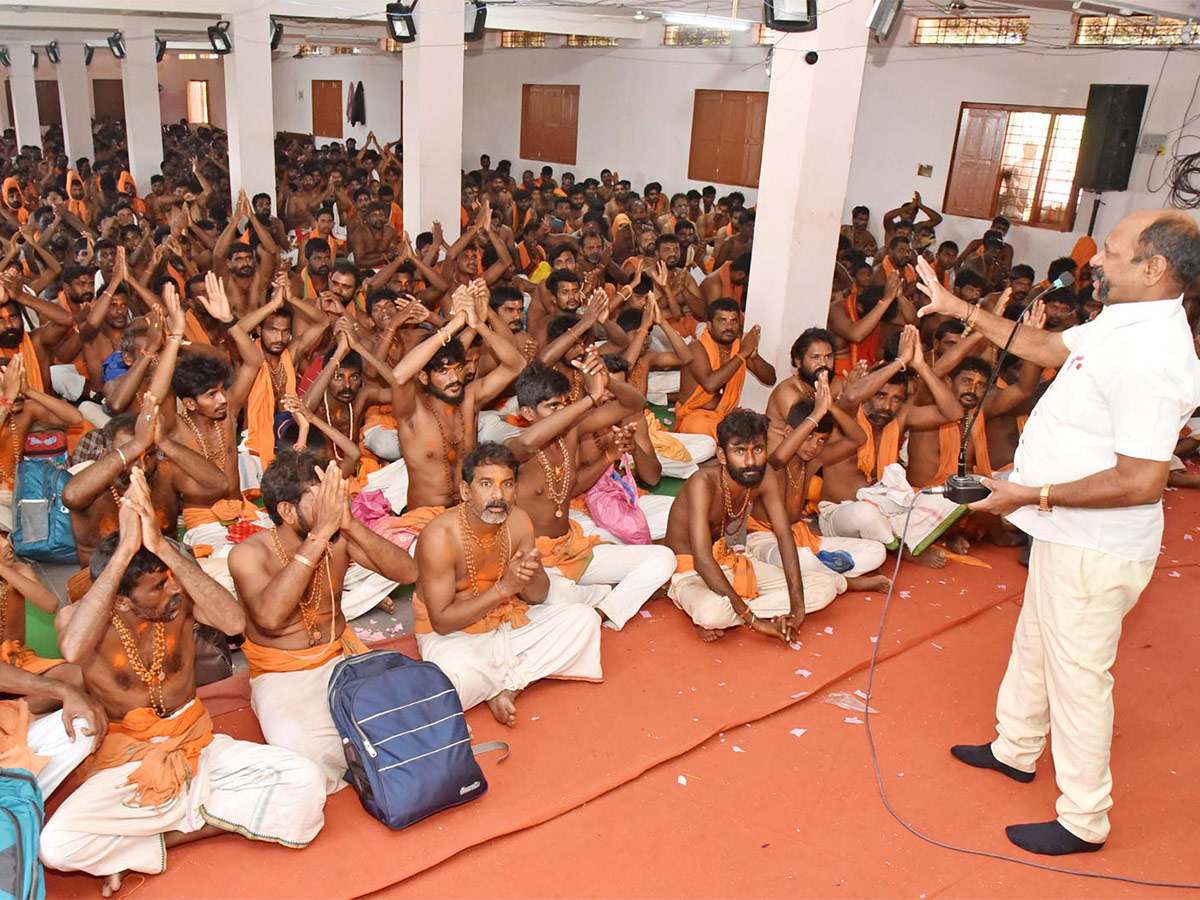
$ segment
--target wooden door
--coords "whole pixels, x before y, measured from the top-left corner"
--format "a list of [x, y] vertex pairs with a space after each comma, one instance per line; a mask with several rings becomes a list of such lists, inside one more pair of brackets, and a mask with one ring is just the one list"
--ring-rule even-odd
[[39, 120], [41, 126], [57, 125], [62, 126], [62, 120], [58, 84], [57, 80], [40, 80], [35, 80], [35, 87]]
[[577, 154], [579, 85], [553, 85], [523, 84], [520, 144], [520, 158], [570, 165], [576, 164]]
[[978, 218], [991, 218], [994, 214], [1001, 173], [1001, 167], [1009, 115], [1007, 109], [999, 108], [963, 106], [961, 113], [943, 206], [943, 213]]
[[767, 92], [695, 90], [688, 177], [694, 180], [757, 188], [760, 174], [767, 104]]
[[123, 87], [121, 79], [94, 79], [92, 83], [93, 87], [94, 109], [94, 118], [96, 122], [112, 123], [125, 120], [124, 110]]
[[345, 99], [342, 80], [312, 80], [311, 84], [313, 136], [331, 138], [340, 140], [343, 136], [343, 121], [345, 113]]

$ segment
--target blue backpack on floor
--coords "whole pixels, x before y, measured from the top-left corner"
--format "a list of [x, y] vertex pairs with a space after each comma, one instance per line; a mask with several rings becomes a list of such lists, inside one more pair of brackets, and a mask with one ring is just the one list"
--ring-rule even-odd
[[63, 489], [71, 476], [67, 469], [67, 441], [65, 431], [45, 431], [27, 433], [22, 458], [17, 466], [13, 503], [14, 529], [12, 535], [13, 550], [17, 556], [48, 563], [77, 563], [77, 553], [69, 510], [62, 504]]
[[346, 780], [354, 787], [367, 811], [392, 829], [399, 830], [441, 810], [477, 799], [487, 791], [487, 782], [474, 756], [492, 750], [509, 750], [505, 742], [489, 742], [472, 747], [459, 697], [446, 675], [433, 663], [415, 660], [397, 652], [373, 651], [345, 659], [334, 668], [327, 691], [331, 715], [342, 739], [348, 769]]
[[44, 900], [45, 892], [43, 869], [38, 857], [40, 836], [44, 818], [43, 796], [35, 777], [28, 770], [0, 768], [0, 899], [5, 900]]

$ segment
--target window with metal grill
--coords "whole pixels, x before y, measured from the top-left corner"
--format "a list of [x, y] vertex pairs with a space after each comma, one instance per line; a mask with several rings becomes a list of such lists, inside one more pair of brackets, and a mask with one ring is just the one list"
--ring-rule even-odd
[[619, 39], [615, 38], [590, 35], [566, 35], [565, 46], [578, 48], [599, 47], [615, 47], [619, 46]]
[[1075, 38], [1075, 45], [1148, 46], [1192, 44], [1199, 42], [1200, 30], [1183, 20], [1164, 17], [1131, 15], [1127, 16], [1078, 16]]
[[500, 44], [501, 48], [544, 48], [546, 35], [541, 32], [515, 31], [502, 31]]
[[978, 44], [1001, 45], [1020, 45], [1026, 42], [1030, 21], [1028, 17], [930, 17], [917, 19], [913, 43], [929, 45], [963, 45]]
[[730, 45], [732, 30], [684, 25], [667, 25], [664, 29], [663, 44], [669, 46], [682, 46], [697, 47]]

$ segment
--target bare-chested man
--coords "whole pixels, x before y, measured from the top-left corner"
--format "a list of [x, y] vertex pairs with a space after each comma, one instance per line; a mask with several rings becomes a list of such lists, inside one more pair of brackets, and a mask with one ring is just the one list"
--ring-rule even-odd
[[82, 871], [104, 878], [104, 897], [116, 892], [126, 871], [158, 874], [165, 870], [167, 848], [229, 831], [295, 848], [306, 846], [323, 826], [324, 793], [321, 773], [313, 763], [287, 750], [237, 740], [213, 732], [213, 721], [196, 695], [194, 627], [198, 621], [232, 635], [242, 632], [246, 618], [237, 602], [159, 531], [148, 486], [140, 471], [134, 473], [121, 505], [119, 531], [101, 541], [91, 559], [93, 585], [81, 601], [60, 611], [55, 620], [64, 657], [82, 667], [86, 689], [99, 700], [109, 718], [108, 734], [95, 757], [96, 772], [60, 806], [41, 834], [40, 856], [47, 866], [66, 871]]
[[463, 461], [459, 490], [460, 504], [431, 520], [417, 549], [418, 583], [413, 600], [418, 645], [422, 658], [439, 666], [453, 682], [465, 710], [485, 701], [499, 723], [516, 725], [516, 697], [526, 686], [543, 677], [601, 681], [599, 618], [585, 605], [572, 602], [546, 603], [552, 587], [535, 544], [534, 527], [528, 515], [517, 506], [518, 463], [511, 450], [501, 444], [483, 443], [471, 451]]
[[318, 764], [324, 776], [326, 789], [330, 794], [344, 787], [345, 759], [340, 738], [330, 714], [325, 692], [333, 669], [343, 658], [366, 650], [347, 624], [341, 603], [344, 579], [352, 561], [397, 583], [413, 583], [417, 567], [408, 553], [365, 528], [349, 512], [348, 484], [332, 461], [323, 468], [312, 452], [291, 450], [281, 453], [263, 475], [262, 496], [274, 528], [257, 533], [236, 546], [229, 555], [229, 570], [246, 611], [244, 652], [250, 665], [251, 703], [267, 743], [292, 750]]
[[[270, 232], [253, 213], [245, 193], [241, 191], [228, 225], [219, 237], [213, 250], [214, 267], [237, 314], [242, 317], [260, 305], [275, 274], [279, 257], [278, 249]], [[246, 241], [236, 240], [236, 225], [242, 215], [246, 217], [260, 240], [258, 251]]]

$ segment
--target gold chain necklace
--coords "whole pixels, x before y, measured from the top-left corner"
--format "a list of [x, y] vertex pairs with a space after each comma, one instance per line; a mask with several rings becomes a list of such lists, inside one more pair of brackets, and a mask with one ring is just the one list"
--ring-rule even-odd
[[726, 480], [724, 466], [718, 469], [720, 485], [722, 493], [725, 514], [727, 524], [744, 518], [751, 502], [753, 492], [752, 488], [747, 488], [740, 511], [735, 515], [732, 509], [732, 497]]
[[560, 435], [557, 439], [562, 461], [560, 466], [551, 466], [543, 449], [537, 451], [536, 456], [544, 471], [547, 493], [556, 506], [555, 517], [560, 519], [563, 515], [563, 504], [568, 500], [573, 481], [571, 463], [564, 440]]
[[162, 622], [153, 622], [153, 644], [151, 664], [148, 669], [142, 660], [136, 640], [129, 629], [114, 611], [111, 617], [112, 623], [124, 650], [130, 666], [146, 687], [151, 704], [159, 715], [165, 717], [167, 713], [163, 689], [165, 678], [164, 666], [166, 651], [165, 626]]
[[792, 488], [798, 491], [803, 492], [807, 474], [807, 461], [802, 460], [800, 467], [800, 478], [798, 483], [792, 476], [790, 460], [785, 466], [785, 471], [788, 481]]
[[277, 366], [273, 369], [269, 362], [265, 362], [272, 385], [277, 406], [284, 395], [286, 386], [286, 369], [281, 355]]
[[[463, 537], [464, 559], [468, 574], [469, 585], [473, 596], [477, 596], [481, 593], [478, 581], [478, 573], [473, 545], [483, 553], [490, 552], [495, 535], [485, 542], [474, 530], [470, 524], [465, 503], [458, 506], [458, 518]], [[510, 554], [510, 539], [506, 523], [498, 531], [500, 542], [500, 554], [497, 581], [504, 576]]]
[[6, 482], [11, 477], [15, 480], [17, 470], [22, 454], [17, 432], [17, 428], [12, 415], [11, 410], [4, 424], [10, 427], [13, 450], [13, 468], [11, 473], [0, 466], [0, 481]]
[[223, 472], [227, 464], [227, 451], [225, 443], [224, 426], [220, 427], [222, 434], [219, 457], [211, 453], [208, 445], [201, 431], [185, 408], [180, 412], [180, 416], [193, 432], [197, 440], [201, 454], [208, 460], [214, 462]]
[[[348, 437], [353, 443], [354, 437], [354, 415], [353, 402], [347, 404], [349, 415], [349, 432]], [[322, 396], [322, 400], [326, 419], [331, 428], [335, 428], [331, 415], [327, 397]], [[332, 444], [332, 451], [335, 459], [340, 462], [343, 458], [343, 455], [336, 444]]]
[[6, 631], [8, 608], [8, 602], [10, 594], [10, 584], [6, 581], [0, 582], [0, 645], [4, 642]]
[[453, 441], [448, 437], [441, 417], [426, 393], [420, 393], [422, 402], [434, 420], [441, 439], [446, 474], [447, 490], [447, 497], [453, 505], [455, 501], [455, 467], [462, 450], [462, 443], [460, 436], [463, 432], [461, 417], [461, 406], [454, 406], [451, 418]]
[[[321, 575], [327, 571], [328, 546], [322, 553], [314, 569], [306, 597], [299, 601], [299, 607], [306, 632], [309, 646], [314, 646], [320, 641], [320, 630], [316, 620], [321, 598]], [[277, 527], [271, 527], [270, 533], [277, 556], [286, 567], [292, 559], [280, 543]], [[332, 581], [331, 583], [331, 603], [332, 599]], [[331, 629], [333, 623], [331, 612]]]
[[580, 370], [574, 369], [572, 372], [572, 388], [569, 397], [569, 402], [574, 402], [581, 398], [582, 390], [582, 378]]

